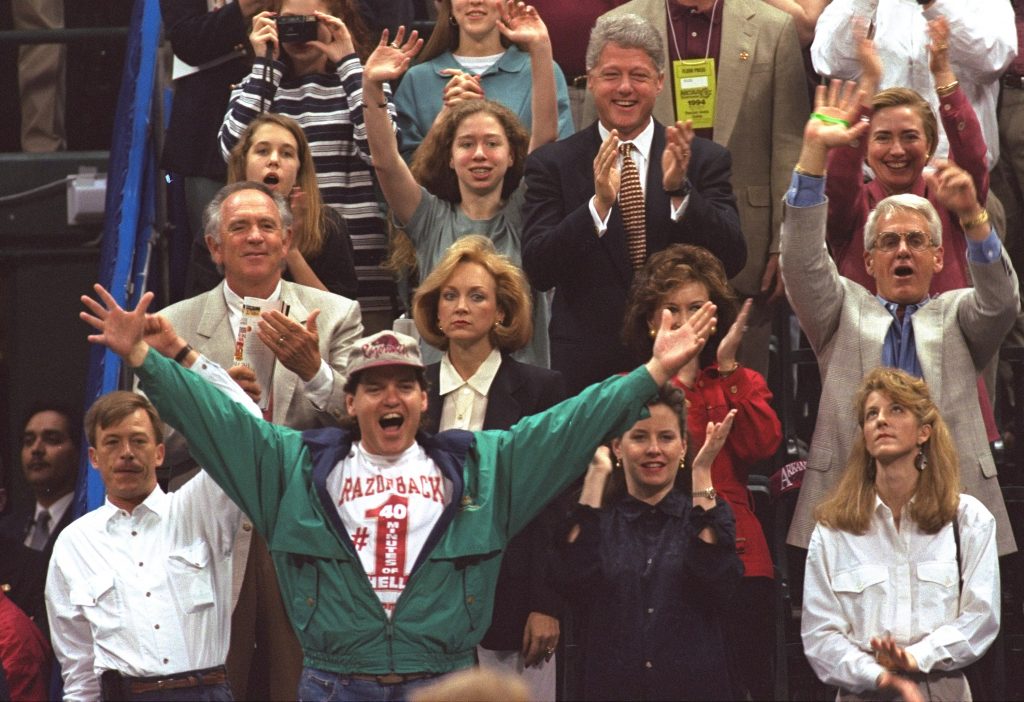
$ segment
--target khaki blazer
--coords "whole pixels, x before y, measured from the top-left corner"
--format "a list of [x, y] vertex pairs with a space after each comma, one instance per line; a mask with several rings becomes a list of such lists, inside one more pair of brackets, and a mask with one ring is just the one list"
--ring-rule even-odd
[[[809, 112], [804, 65], [796, 32], [791, 16], [759, 0], [724, 0], [719, 7], [722, 13], [722, 36], [717, 72], [717, 103], [713, 126], [713, 140], [728, 149], [733, 157], [731, 182], [747, 247], [747, 264], [731, 281], [742, 295], [757, 295], [768, 256], [779, 251], [780, 204], [789, 184], [801, 148], [803, 127]], [[661, 35], [666, 69], [666, 83], [655, 104], [654, 117], [665, 126], [676, 123], [665, 0], [632, 0], [606, 13], [607, 17], [633, 13], [651, 21]], [[584, 109], [584, 124], [597, 118], [592, 98], [588, 91]]]
[[[893, 319], [877, 298], [859, 284], [840, 276], [825, 246], [827, 203], [805, 208], [786, 207], [782, 233], [782, 271], [789, 300], [818, 359], [822, 385], [822, 393], [806, 471], [787, 539], [789, 544], [806, 549], [815, 523], [812, 512], [839, 480], [848, 459], [858, 427], [852, 399], [865, 374], [881, 364], [884, 339]], [[912, 316], [917, 353], [933, 398], [950, 429], [960, 459], [962, 491], [979, 499], [996, 518], [999, 555], [1015, 552], [1016, 548], [979, 406], [976, 376], [995, 354], [1020, 309], [1017, 278], [1004, 249], [1000, 260], [989, 264], [969, 263], [975, 287], [948, 291], [934, 298]]]

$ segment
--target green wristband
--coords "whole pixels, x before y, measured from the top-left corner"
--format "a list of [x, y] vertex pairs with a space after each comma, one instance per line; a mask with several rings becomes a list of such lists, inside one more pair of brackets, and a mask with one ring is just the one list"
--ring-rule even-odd
[[851, 125], [849, 122], [843, 119], [833, 117], [816, 112], [813, 112], [811, 117], [820, 121], [831, 124], [840, 124], [847, 128]]

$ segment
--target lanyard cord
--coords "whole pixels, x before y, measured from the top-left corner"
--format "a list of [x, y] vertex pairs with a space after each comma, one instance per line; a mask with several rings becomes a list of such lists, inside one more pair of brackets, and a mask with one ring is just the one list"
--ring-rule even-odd
[[[665, 6], [667, 15], [668, 23], [676, 53], [678, 59], [683, 60], [682, 54], [679, 47], [674, 25], [672, 21], [670, 5], [671, 0], [665, 0]], [[713, 25], [718, 4], [720, 0], [715, 0], [712, 9], [705, 55], [704, 60], [706, 61], [710, 55], [710, 46], [712, 39]]]

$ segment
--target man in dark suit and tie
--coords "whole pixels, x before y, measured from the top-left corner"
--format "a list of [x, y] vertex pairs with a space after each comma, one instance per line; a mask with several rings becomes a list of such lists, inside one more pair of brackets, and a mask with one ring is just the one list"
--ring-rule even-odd
[[631, 367], [630, 356], [619, 338], [628, 290], [635, 272], [649, 255], [679, 241], [704, 246], [721, 259], [729, 277], [738, 273], [746, 261], [746, 248], [730, 183], [731, 160], [727, 149], [695, 136], [688, 122], [665, 127], [652, 118], [655, 99], [664, 86], [664, 54], [656, 27], [637, 15], [601, 18], [592, 31], [587, 52], [588, 83], [598, 114], [597, 122], [573, 136], [533, 151], [526, 163], [527, 194], [524, 208], [523, 265], [533, 285], [542, 290], [555, 289], [550, 330], [552, 367], [562, 372], [570, 395], [589, 384]]
[[34, 550], [43, 552], [48, 559], [57, 534], [73, 520], [72, 502], [78, 473], [80, 423], [70, 409], [54, 404], [39, 404], [30, 410], [23, 425], [21, 440], [21, 461], [24, 478], [35, 499], [32, 503], [13, 507], [0, 521], [0, 533]]

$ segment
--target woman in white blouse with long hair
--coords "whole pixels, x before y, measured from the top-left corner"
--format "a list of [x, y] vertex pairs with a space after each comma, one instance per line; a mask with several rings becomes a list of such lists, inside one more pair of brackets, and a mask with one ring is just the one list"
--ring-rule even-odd
[[994, 518], [976, 498], [960, 493], [959, 472], [955, 446], [924, 381], [895, 369], [877, 368], [866, 376], [855, 399], [860, 430], [842, 478], [832, 495], [818, 507], [816, 526], [809, 545], [804, 586], [802, 633], [805, 655], [823, 683], [841, 688], [837, 699], [971, 700], [969, 685], [960, 670], [983, 655], [999, 632], [999, 575]]

